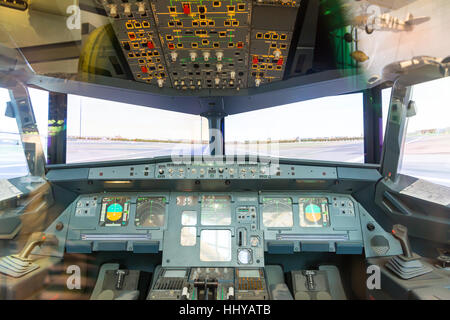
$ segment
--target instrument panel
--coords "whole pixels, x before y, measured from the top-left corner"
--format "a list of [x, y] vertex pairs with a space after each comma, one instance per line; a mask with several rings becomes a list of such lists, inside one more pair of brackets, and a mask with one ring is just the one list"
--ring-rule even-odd
[[188, 0], [184, 1], [160, 0], [103, 0], [102, 4], [107, 13], [135, 80], [161, 87], [168, 87], [184, 90], [211, 89], [231, 89], [236, 90], [249, 87], [256, 87], [275, 81], [282, 80], [292, 40], [293, 33], [301, 1], [285, 0], [259, 0], [255, 1], [247, 0], [224, 1], [208, 0], [200, 1]]
[[165, 215], [166, 211], [165, 209], [166, 203], [166, 197], [138, 197], [136, 204], [136, 210], [135, 223], [136, 227], [160, 227], [164, 226]]
[[66, 242], [66, 251], [71, 252], [113, 251], [154, 252], [163, 251], [163, 267], [213, 266], [224, 267], [264, 267], [264, 253], [318, 251], [337, 253], [348, 246], [355, 249], [353, 253], [360, 254], [364, 245], [357, 203], [351, 196], [343, 194], [333, 194], [325, 192], [235, 192], [223, 193], [201, 192], [173, 192], [151, 193], [127, 192], [81, 195], [73, 204]]
[[116, 227], [127, 226], [128, 224], [129, 217], [130, 197], [104, 197], [101, 204], [100, 225], [104, 227], [106, 226], [110, 227], [112, 226]]

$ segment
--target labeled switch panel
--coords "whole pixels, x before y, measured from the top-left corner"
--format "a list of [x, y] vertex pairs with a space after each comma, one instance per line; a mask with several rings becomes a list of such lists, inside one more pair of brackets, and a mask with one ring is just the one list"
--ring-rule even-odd
[[104, 6], [109, 17], [112, 25], [134, 77], [136, 81], [143, 82], [159, 86], [159, 87], [170, 86], [170, 80], [168, 80], [167, 69], [158, 34], [148, 0], [104, 0]]
[[[286, 2], [286, 4], [279, 5], [282, 1], [268, 2], [257, 2], [254, 7], [252, 24], [250, 53], [251, 59], [250, 63], [249, 84], [256, 87], [278, 80], [282, 80], [284, 73], [297, 16], [298, 6], [296, 2]], [[270, 17], [283, 17], [283, 19], [273, 19]]]
[[160, 34], [161, 42], [164, 47], [166, 59], [170, 62], [170, 75], [174, 87], [180, 89], [223, 88], [242, 88], [247, 86], [248, 57], [249, 47], [249, 30], [251, 6], [251, 2], [242, 0], [234, 1], [192, 1], [188, 2], [178, 1], [156, 0], [151, 3]]
[[298, 1], [272, 0], [238, 0], [230, 1], [200, 0], [104, 0], [104, 6], [113, 24], [114, 29], [132, 70], [135, 80], [183, 90], [210, 89], [231, 89], [238, 90], [242, 88], [255, 87], [274, 81], [282, 80], [298, 12], [300, 6]]

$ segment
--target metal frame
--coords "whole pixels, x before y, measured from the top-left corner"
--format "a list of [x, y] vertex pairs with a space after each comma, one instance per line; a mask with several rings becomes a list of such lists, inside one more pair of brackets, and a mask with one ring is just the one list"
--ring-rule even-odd
[[45, 158], [36, 121], [29, 96], [28, 88], [22, 83], [15, 81], [8, 87], [11, 100], [8, 104], [7, 116], [15, 117], [24, 151], [30, 175], [44, 177], [45, 173]]
[[53, 164], [66, 163], [67, 135], [67, 94], [56, 93], [54, 92], [49, 92], [48, 129], [47, 160], [47, 164]]
[[352, 75], [349, 71], [335, 70], [294, 78], [279, 82], [275, 82], [259, 88], [242, 89], [238, 91], [234, 90], [199, 90], [194, 92], [184, 91], [168, 88], [155, 88], [143, 83], [138, 83], [134, 81], [85, 74], [81, 74], [79, 79], [62, 79], [36, 75], [27, 76], [26, 84], [53, 92], [67, 93], [125, 103], [133, 102], [133, 104], [155, 108], [197, 115], [212, 111], [223, 112], [229, 115], [256, 110], [328, 96], [355, 92], [363, 90], [369, 86], [364, 75]]
[[383, 127], [382, 120], [382, 100], [381, 87], [377, 87], [369, 89], [363, 91], [363, 97], [364, 101], [363, 105], [364, 121], [364, 143], [365, 163], [380, 163], [383, 141], [383, 136], [382, 131]]

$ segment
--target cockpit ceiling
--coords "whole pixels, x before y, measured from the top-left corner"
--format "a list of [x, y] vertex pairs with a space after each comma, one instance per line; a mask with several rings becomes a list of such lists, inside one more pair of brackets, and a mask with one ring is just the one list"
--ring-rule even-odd
[[[234, 1], [104, 0], [35, 0], [21, 7], [0, 6], [0, 13], [5, 19], [0, 20], [0, 42], [3, 56], [1, 69], [22, 68], [37, 76], [47, 76], [113, 86], [116, 80], [122, 80], [120, 87], [134, 86], [167, 95], [207, 95], [220, 96], [254, 94], [286, 87], [295, 87], [302, 83], [316, 83], [336, 79], [336, 73], [340, 78], [361, 77], [366, 88], [394, 79], [392, 74], [403, 73], [404, 63], [398, 68], [393, 64], [408, 61], [413, 64], [442, 63], [450, 51], [450, 44], [444, 41], [449, 25], [448, 19], [441, 19], [450, 13], [450, 4], [444, 0], [400, 0], [396, 1], [366, 0], [362, 1], [340, 0], [238, 0]], [[3, 52], [5, 48], [18, 49], [16, 56]], [[11, 59], [23, 59], [22, 63], [11, 63]]]

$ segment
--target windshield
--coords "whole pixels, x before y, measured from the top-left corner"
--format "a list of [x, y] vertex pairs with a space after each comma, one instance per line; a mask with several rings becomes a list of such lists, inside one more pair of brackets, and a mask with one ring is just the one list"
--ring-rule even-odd
[[190, 155], [200, 155], [209, 153], [209, 139], [208, 122], [206, 118], [199, 116], [115, 102], [72, 95], [68, 96], [67, 131], [67, 163], [93, 162], [113, 160], [148, 158], [159, 156], [169, 156], [173, 154]]

